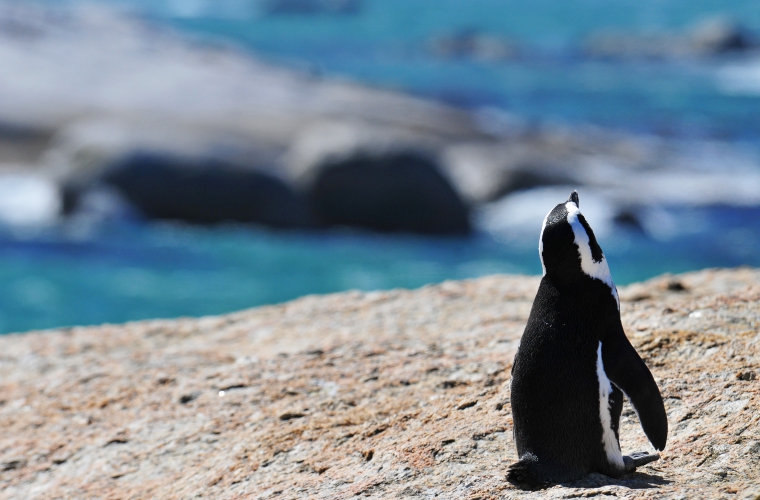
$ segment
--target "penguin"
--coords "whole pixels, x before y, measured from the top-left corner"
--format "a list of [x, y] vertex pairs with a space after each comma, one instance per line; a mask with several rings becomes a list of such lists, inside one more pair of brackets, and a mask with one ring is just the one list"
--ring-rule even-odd
[[668, 423], [662, 397], [653, 376], [627, 338], [621, 322], [618, 293], [611, 277], [608, 264], [591, 228], [580, 211], [578, 193], [573, 191], [567, 201], [556, 206], [544, 219], [539, 244], [543, 275], [512, 368], [510, 387], [515, 439], [519, 461], [509, 466], [507, 479], [516, 486], [529, 488], [581, 479], [593, 471], [615, 478], [660, 458], [658, 454], [639, 452], [623, 457], [619, 443], [619, 424], [624, 397], [629, 399], [637, 413], [645, 434], [656, 450], [662, 451], [666, 446]]

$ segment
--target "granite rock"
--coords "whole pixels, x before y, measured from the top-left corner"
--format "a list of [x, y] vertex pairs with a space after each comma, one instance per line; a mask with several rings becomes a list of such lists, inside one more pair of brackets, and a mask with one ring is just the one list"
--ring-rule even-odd
[[[518, 491], [505, 481], [506, 466], [516, 459], [508, 391], [511, 365], [538, 283], [537, 277], [499, 276], [428, 286], [421, 289], [305, 297], [292, 302], [218, 317], [153, 321], [0, 336], [0, 468], [1, 498], [408, 498], [574, 498], [600, 496], [628, 498], [756, 498], [760, 491], [760, 380], [760, 270], [735, 269], [666, 276], [620, 289], [622, 317], [628, 336], [651, 369], [663, 393], [671, 430], [661, 459], [617, 480], [594, 474], [584, 480], [535, 492]], [[632, 408], [626, 403], [620, 427], [623, 452], [650, 449]]]

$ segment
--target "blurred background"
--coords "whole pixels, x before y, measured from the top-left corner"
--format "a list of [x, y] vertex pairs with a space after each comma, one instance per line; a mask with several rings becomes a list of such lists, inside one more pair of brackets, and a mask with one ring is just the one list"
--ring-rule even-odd
[[0, 333], [73, 325], [222, 313], [316, 293], [410, 287], [495, 273], [541, 274], [537, 243], [543, 216], [577, 188], [582, 208], [605, 252], [618, 285], [662, 274], [719, 266], [760, 265], [760, 6], [755, 0], [533, 0], [0, 0]]

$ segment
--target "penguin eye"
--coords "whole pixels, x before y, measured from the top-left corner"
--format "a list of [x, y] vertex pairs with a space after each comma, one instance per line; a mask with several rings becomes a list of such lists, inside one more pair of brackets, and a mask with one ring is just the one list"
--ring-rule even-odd
[[588, 236], [589, 240], [589, 246], [591, 251], [592, 259], [595, 263], [599, 263], [603, 260], [604, 256], [603, 252], [601, 248], [598, 244], [592, 229], [591, 228], [583, 215], [579, 213], [578, 215], [578, 219], [581, 224], [586, 232]]

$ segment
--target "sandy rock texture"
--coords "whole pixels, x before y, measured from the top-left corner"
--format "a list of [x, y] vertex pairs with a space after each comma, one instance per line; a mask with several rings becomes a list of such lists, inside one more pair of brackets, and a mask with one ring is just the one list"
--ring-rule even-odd
[[[506, 466], [516, 458], [509, 401], [510, 367], [539, 281], [536, 277], [497, 276], [407, 290], [306, 297], [292, 302], [218, 317], [154, 321], [90, 328], [75, 328], [0, 337], [0, 499], [117, 498], [568, 498], [603, 496], [627, 498], [757, 498], [760, 493], [760, 270], [738, 269], [665, 276], [621, 289], [623, 320], [628, 336], [650, 367], [663, 393], [670, 423], [669, 442], [662, 459], [616, 481], [601, 475], [537, 492], [520, 492], [505, 481]], [[650, 449], [633, 409], [626, 402], [621, 427], [623, 452]]]

